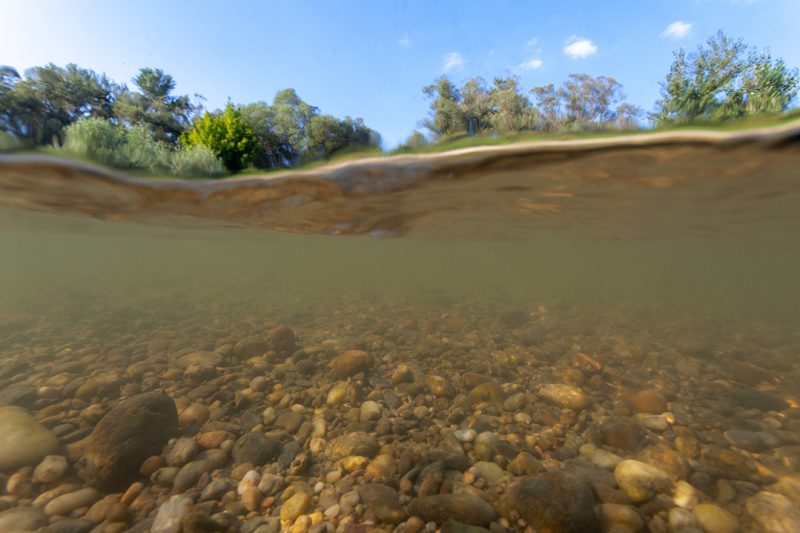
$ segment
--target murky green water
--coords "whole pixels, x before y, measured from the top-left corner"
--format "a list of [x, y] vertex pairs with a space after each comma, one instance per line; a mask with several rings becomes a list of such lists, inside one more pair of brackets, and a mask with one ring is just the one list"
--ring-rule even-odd
[[[535, 454], [552, 471], [567, 469], [576, 456], [589, 461], [594, 445], [633, 459], [657, 444], [678, 450], [692, 466], [678, 474], [756, 531], [769, 514], [748, 499], [797, 471], [800, 461], [800, 430], [796, 408], [800, 363], [800, 145], [793, 141], [715, 145], [698, 142], [571, 152], [554, 149], [545, 154], [452, 158], [442, 163], [377, 164], [371, 169], [262, 184], [162, 186], [158, 191], [101, 179], [91, 172], [21, 165], [0, 167], [0, 362], [15, 371], [0, 373], [0, 389], [22, 382], [40, 392], [24, 405], [34, 413], [62, 403], [66, 414], [53, 420], [68, 446], [96, 421], [74, 414], [94, 403], [103, 411], [135, 391], [166, 390], [182, 411], [192, 402], [208, 403], [221, 419], [248, 429], [267, 407], [328, 417], [335, 436], [350, 429], [376, 431], [381, 444], [439, 446], [443, 429], [488, 428], [510, 442], [515, 454], [494, 459], [504, 469], [519, 450]], [[256, 364], [244, 355], [207, 374], [221, 391], [205, 398], [196, 379], [169, 369], [180, 356], [202, 349], [228, 355], [240, 339], [265, 336], [278, 323], [292, 327], [305, 354]], [[375, 369], [356, 380], [367, 397], [381, 404], [393, 433], [347, 419], [348, 408], [326, 405], [325, 397], [337, 381], [327, 374], [329, 360], [345, 348], [365, 349], [376, 357]], [[469, 402], [471, 371], [499, 383], [505, 394], [563, 382], [586, 390], [592, 402], [577, 420], [532, 401], [519, 412]], [[607, 436], [609, 415], [644, 421], [622, 401], [639, 389], [660, 389], [669, 402], [668, 430], [645, 427], [646, 438], [624, 452]], [[442, 375], [457, 387], [443, 402], [433, 390], [388, 382], [397, 365], [409, 365], [424, 375]], [[116, 375], [112, 388], [74, 401], [72, 395], [90, 376]], [[311, 454], [310, 481], [325, 479], [329, 457], [304, 440], [297, 445]], [[669, 522], [668, 511], [633, 501], [647, 521]], [[760, 445], [744, 452], [733, 429], [760, 435]], [[595, 376], [572, 358], [584, 352], [605, 368]], [[431, 408], [423, 419], [400, 415], [406, 403]], [[699, 441], [698, 453], [684, 450], [678, 435]], [[720, 496], [719, 480], [733, 482], [733, 499]], [[723, 448], [741, 456], [745, 466], [725, 463]], [[304, 357], [314, 363], [308, 375], [293, 370]], [[131, 522], [152, 518], [152, 509], [137, 509]], [[490, 482], [485, 497], [503, 514]], [[154, 369], [143, 376], [132, 369], [142, 361]], [[261, 375], [268, 385], [263, 393], [250, 381]], [[400, 489], [400, 471], [383, 481]], [[279, 513], [281, 499], [263, 515]], [[462, 419], [451, 412], [466, 405]], [[415, 485], [408, 497], [421, 496]]]

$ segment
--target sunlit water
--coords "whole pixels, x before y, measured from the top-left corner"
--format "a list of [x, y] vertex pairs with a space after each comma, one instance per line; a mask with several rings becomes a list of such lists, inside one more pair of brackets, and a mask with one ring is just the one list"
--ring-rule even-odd
[[[587, 353], [604, 363], [611, 388], [594, 397], [608, 406], [634, 390], [657, 386], [670, 400], [714, 411], [735, 405], [729, 395], [742, 388], [765, 391], [795, 406], [800, 384], [800, 145], [791, 133], [772, 138], [721, 144], [689, 141], [579, 149], [555, 146], [542, 150], [355, 164], [298, 177], [209, 184], [160, 182], [153, 189], [142, 180], [114, 179], [92, 170], [4, 160], [0, 166], [0, 366], [30, 360], [19, 372], [2, 375], [0, 387], [20, 381], [40, 382], [65, 371], [76, 377], [104, 369], [102, 358], [89, 366], [69, 366], [69, 355], [87, 349], [128, 354], [111, 358], [107, 368], [123, 371], [127, 364], [146, 359], [151, 340], [167, 337], [175, 354], [208, 349], [285, 324], [296, 330], [300, 344], [368, 348], [391, 367], [399, 362], [421, 365], [428, 373], [483, 372], [502, 383], [525, 387], [555, 381], [575, 353]], [[781, 426], [784, 441], [761, 454], [773, 470], [759, 485], [766, 485], [799, 463], [774, 450], [800, 443], [796, 423]], [[713, 433], [738, 426], [758, 430], [757, 422], [737, 419], [715, 429], [683, 421], [713, 443]], [[161, 382], [180, 397], [181, 383]], [[756, 366], [764, 372], [751, 380], [745, 375]], [[311, 382], [327, 391], [324, 376]], [[683, 372], [688, 360], [700, 370]], [[653, 439], [674, 440], [668, 433]]]

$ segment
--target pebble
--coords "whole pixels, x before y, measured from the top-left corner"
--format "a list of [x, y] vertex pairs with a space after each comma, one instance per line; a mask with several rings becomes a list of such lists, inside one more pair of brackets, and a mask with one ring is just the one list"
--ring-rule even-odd
[[616, 504], [612, 503], [604, 503], [599, 506], [599, 511], [600, 521], [604, 532], [609, 533], [636, 533], [643, 530], [645, 525], [642, 516], [636, 508], [629, 505]]
[[292, 523], [301, 515], [305, 513], [310, 508], [311, 502], [311, 496], [304, 492], [298, 492], [292, 496], [281, 505], [280, 512], [280, 521]]
[[372, 421], [379, 420], [381, 417], [382, 410], [380, 405], [374, 401], [369, 400], [362, 403], [360, 407], [360, 421]]
[[59, 479], [65, 473], [69, 466], [66, 458], [59, 455], [46, 455], [33, 471], [33, 478], [38, 482], [44, 484], [49, 484]]
[[54, 454], [59, 451], [60, 444], [58, 439], [38, 421], [29, 415], [25, 408], [13, 406], [0, 407], [0, 471], [7, 471], [16, 469], [22, 466], [38, 464], [45, 456]]
[[330, 364], [331, 371], [333, 376], [338, 379], [345, 379], [361, 372], [365, 372], [371, 368], [375, 362], [373, 356], [366, 352], [361, 350], [348, 350], [333, 359]]
[[192, 500], [185, 496], [176, 495], [171, 497], [159, 507], [152, 524], [150, 531], [152, 533], [180, 533], [183, 518], [191, 512], [193, 505]]
[[703, 529], [707, 533], [734, 533], [739, 530], [739, 522], [735, 515], [724, 509], [712, 503], [700, 503], [693, 508], [692, 513], [696, 521]]
[[53, 515], [66, 516], [76, 509], [90, 506], [95, 502], [100, 499], [101, 495], [98, 491], [90, 487], [81, 489], [59, 496], [50, 501], [44, 508], [44, 512], [48, 515]]
[[667, 409], [667, 401], [663, 394], [658, 389], [646, 389], [628, 396], [625, 400], [626, 405], [635, 413], [658, 414], [665, 412]]
[[475, 430], [470, 428], [471, 429], [460, 429], [455, 431], [454, 434], [455, 438], [462, 443], [471, 442], [475, 440], [478, 434]]
[[745, 506], [748, 514], [764, 533], [787, 533], [800, 531], [800, 506], [782, 494], [766, 491], [762, 491], [747, 500]]
[[582, 389], [573, 386], [560, 384], [549, 384], [543, 386], [538, 390], [538, 394], [547, 401], [561, 407], [567, 408], [579, 411], [587, 407], [589, 402], [588, 398]]
[[487, 526], [497, 517], [497, 513], [489, 503], [479, 497], [468, 494], [436, 494], [438, 495], [421, 496], [411, 501], [407, 508], [410, 515], [417, 516], [427, 522], [435, 522], [441, 524], [448, 520], [454, 520], [468, 524], [483, 526]]
[[48, 524], [48, 516], [38, 508], [33, 507], [19, 506], [0, 512], [0, 531], [7, 532], [19, 532], [34, 531]]
[[656, 494], [669, 490], [672, 484], [668, 474], [660, 469], [637, 460], [627, 459], [619, 463], [614, 470], [614, 478], [619, 486], [628, 497], [635, 502], [640, 502], [653, 498]]
[[677, 506], [691, 510], [698, 504], [698, 495], [696, 489], [689, 483], [683, 480], [679, 480], [675, 485], [673, 501]]

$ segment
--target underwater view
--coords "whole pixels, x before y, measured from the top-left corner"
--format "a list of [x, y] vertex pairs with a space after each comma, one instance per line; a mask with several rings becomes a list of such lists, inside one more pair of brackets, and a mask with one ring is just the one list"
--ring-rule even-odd
[[[213, 104], [173, 93], [176, 82], [161, 69], [137, 67], [134, 90], [74, 64], [0, 70], [0, 532], [482, 533], [795, 532], [800, 530], [800, 119], [797, 109], [798, 70], [721, 32], [692, 40], [693, 24], [661, 14], [652, 39], [666, 41], [660, 98], [651, 114], [628, 102], [615, 78], [571, 73], [560, 88], [525, 81], [549, 63], [546, 38], [528, 41], [527, 65], [489, 84], [474, 76], [466, 55], [435, 57], [441, 76], [417, 93], [426, 117], [410, 135], [382, 137], [362, 120], [325, 115], [286, 88], [271, 103], [233, 104], [230, 96]], [[571, 61], [592, 61], [603, 42], [573, 36], [552, 46]], [[61, 6], [48, 15], [7, 4], [1, 8], [22, 18], [72, 17]], [[762, 2], [733, 2], [728, 16], [757, 17]], [[401, 52], [423, 38], [409, 30], [391, 38]], [[113, 70], [115, 64], [93, 59], [92, 68]], [[397, 16], [410, 17], [419, 7], [404, 5]]]

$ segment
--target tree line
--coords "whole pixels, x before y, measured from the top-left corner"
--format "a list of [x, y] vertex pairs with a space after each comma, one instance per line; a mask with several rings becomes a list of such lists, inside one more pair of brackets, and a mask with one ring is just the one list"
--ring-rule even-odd
[[[270, 103], [262, 101], [241, 105], [228, 104], [224, 109], [210, 112], [204, 109], [201, 96], [175, 95], [175, 79], [158, 68], [142, 68], [134, 78], [132, 88], [74, 64], [61, 67], [52, 64], [27, 70], [22, 77], [11, 67], [0, 67], [0, 149], [5, 137], [27, 146], [54, 146], [116, 167], [145, 171], [152, 174], [195, 175], [219, 175], [248, 168], [268, 169], [293, 167], [301, 163], [326, 158], [346, 150], [380, 147], [380, 135], [358, 118], [339, 119], [302, 100], [291, 87], [278, 92]], [[762, 114], [778, 115], [792, 106], [798, 90], [798, 70], [788, 68], [783, 61], [718, 32], [693, 52], [678, 50], [661, 87], [661, 97], [647, 116], [642, 109], [626, 102], [622, 84], [612, 77], [573, 73], [560, 85], [548, 84], [525, 90], [515, 76], [497, 77], [489, 83], [479, 76], [467, 80], [459, 86], [444, 75], [422, 89], [430, 104], [429, 115], [419, 124], [429, 135], [415, 131], [402, 148], [420, 148], [432, 140], [439, 142], [461, 135], [507, 135], [522, 132], [588, 131], [641, 128], [645, 118], [656, 127], [703, 123], [712, 124]]]
[[[420, 124], [436, 141], [463, 135], [508, 134], [530, 131], [584, 131], [639, 128], [644, 115], [642, 109], [626, 102], [622, 84], [611, 77], [574, 73], [559, 86], [549, 84], [524, 90], [516, 76], [498, 77], [489, 84], [481, 77], [470, 78], [459, 87], [444, 75], [423, 89], [423, 93], [430, 101], [429, 115]], [[661, 97], [647, 117], [653, 126], [660, 127], [693, 124], [710, 124], [739, 119], [750, 115], [779, 114], [787, 110], [797, 94], [799, 71], [787, 67], [784, 61], [729, 37], [720, 31], [691, 53], [682, 49], [674, 53], [673, 62], [665, 79], [661, 84]], [[405, 145], [416, 149], [426, 142], [425, 136], [417, 130], [409, 138]]]
[[[0, 130], [23, 145], [62, 147], [116, 166], [162, 172], [178, 155], [186, 159], [187, 153], [206, 159], [203, 149], [210, 151], [231, 173], [250, 167], [265, 169], [291, 167], [305, 162], [329, 157], [340, 151], [356, 147], [379, 147], [381, 137], [359, 118], [346, 117], [341, 119], [320, 112], [318, 108], [304, 101], [290, 88], [277, 92], [271, 104], [259, 102], [242, 105], [228, 104], [225, 109], [211, 112], [203, 109], [201, 96], [175, 95], [175, 79], [160, 69], [142, 68], [133, 79], [133, 88], [112, 81], [105, 75], [71, 64], [64, 67], [49, 65], [28, 69], [22, 76], [10, 67], [0, 67]], [[137, 154], [169, 162], [152, 169], [152, 161], [146, 166]]]

